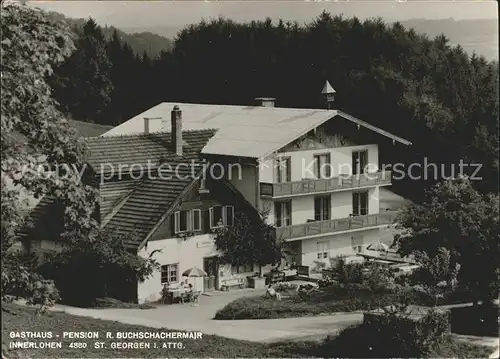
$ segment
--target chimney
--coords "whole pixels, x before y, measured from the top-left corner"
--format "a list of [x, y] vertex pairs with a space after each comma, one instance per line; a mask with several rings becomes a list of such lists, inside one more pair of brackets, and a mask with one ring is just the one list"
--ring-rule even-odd
[[182, 112], [177, 104], [176, 104], [171, 112], [171, 142], [174, 150], [177, 155], [182, 156], [183, 152], [182, 147], [183, 138], [182, 140]]
[[259, 101], [260, 101], [260, 105], [264, 107], [275, 107], [275, 102], [276, 98], [272, 98], [260, 97], [262, 98], [257, 98], [254, 100]]
[[150, 133], [150, 118], [144, 117], [144, 133], [146, 134]]

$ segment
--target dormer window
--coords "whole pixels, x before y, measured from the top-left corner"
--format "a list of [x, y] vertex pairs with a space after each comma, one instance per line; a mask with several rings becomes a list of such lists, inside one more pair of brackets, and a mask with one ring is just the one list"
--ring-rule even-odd
[[234, 206], [214, 206], [209, 209], [210, 225], [211, 229], [223, 226], [234, 226]]
[[192, 231], [200, 231], [202, 227], [201, 226], [201, 222], [202, 218], [200, 209], [195, 209], [191, 210], [176, 211], [174, 214], [174, 232], [175, 234], [187, 232]]

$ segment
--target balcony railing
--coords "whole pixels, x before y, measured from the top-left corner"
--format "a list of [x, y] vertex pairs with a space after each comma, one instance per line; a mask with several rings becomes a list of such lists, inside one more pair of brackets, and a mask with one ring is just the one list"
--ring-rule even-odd
[[280, 183], [260, 183], [260, 192], [261, 196], [280, 197], [302, 195], [324, 192], [333, 191], [372, 186], [383, 185], [391, 185], [391, 171], [380, 171], [380, 172], [365, 174], [345, 176], [341, 176], [328, 179], [306, 179], [299, 181]]
[[355, 216], [346, 218], [323, 221], [314, 221], [302, 224], [295, 225], [276, 228], [276, 233], [278, 237], [287, 240], [295, 239], [305, 237], [321, 235], [352, 230], [379, 226], [392, 224], [397, 214], [397, 211], [387, 211], [381, 213], [362, 216]]

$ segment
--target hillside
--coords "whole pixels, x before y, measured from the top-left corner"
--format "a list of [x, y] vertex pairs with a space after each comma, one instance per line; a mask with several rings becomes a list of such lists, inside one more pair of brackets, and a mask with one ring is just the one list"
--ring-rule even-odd
[[[146, 52], [150, 58], [155, 58], [163, 51], [169, 51], [172, 46], [172, 41], [169, 39], [154, 33], [147, 31], [134, 32], [132, 33], [125, 32], [112, 26], [105, 26], [101, 28], [106, 39], [110, 39], [114, 31], [116, 30], [122, 40], [129, 45], [136, 54], [142, 54]], [[87, 19], [77, 19], [69, 18], [57, 12], [50, 12], [50, 15], [55, 19], [69, 23], [71, 27], [78, 31], [80, 30]]]

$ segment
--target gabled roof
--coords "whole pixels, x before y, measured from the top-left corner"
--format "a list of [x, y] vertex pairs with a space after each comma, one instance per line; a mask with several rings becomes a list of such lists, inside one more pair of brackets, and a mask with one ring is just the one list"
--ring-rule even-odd
[[202, 153], [207, 154], [261, 158], [266, 157], [274, 152], [327, 121], [335, 117], [352, 122], [358, 125], [369, 129], [398, 142], [408, 145], [410, 142], [389, 133], [358, 119], [337, 110], [281, 108], [276, 107], [215, 105], [180, 103], [170, 103], [166, 102], [158, 105], [140, 114], [107, 132], [103, 136], [144, 132], [144, 117], [158, 118], [150, 123], [150, 128], [154, 130], [170, 130], [170, 112], [175, 105], [179, 106], [182, 112], [183, 129], [219, 129], [203, 150]]
[[[162, 217], [165, 212], [193, 185], [202, 168], [201, 150], [214, 134], [215, 130], [197, 130], [195, 131], [183, 131], [183, 155], [179, 156], [173, 153], [170, 138], [171, 133], [156, 133], [109, 137], [89, 138], [88, 143], [89, 151], [88, 162], [99, 175], [121, 167], [118, 166], [145, 165], [149, 162], [158, 165], [168, 163], [171, 167], [162, 167], [161, 173], [144, 173], [142, 177], [133, 179], [128, 178], [129, 168], [125, 167], [126, 173], [121, 173], [125, 178], [119, 179], [120, 183], [105, 182], [100, 184], [101, 212], [101, 222], [104, 218], [103, 226], [121, 234], [135, 234], [133, 241], [125, 243], [127, 247], [137, 248]], [[36, 226], [45, 219], [55, 204], [50, 197], [45, 196], [29, 215], [29, 222]], [[181, 163], [189, 166], [175, 167]]]
[[160, 220], [161, 220], [164, 214], [175, 202], [190, 186], [195, 180], [190, 173], [190, 170], [186, 170], [180, 177], [175, 176], [171, 179], [158, 178], [156, 179], [145, 179], [128, 195], [109, 221], [103, 227], [108, 228], [121, 235], [122, 233], [126, 239], [128, 234], [135, 234], [133, 241], [125, 243], [127, 247], [137, 248]]

